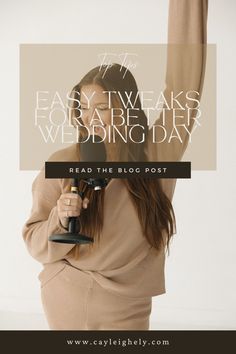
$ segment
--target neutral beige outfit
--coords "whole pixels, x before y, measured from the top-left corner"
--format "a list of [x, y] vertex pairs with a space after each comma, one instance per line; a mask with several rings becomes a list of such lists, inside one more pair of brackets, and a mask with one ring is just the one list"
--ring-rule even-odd
[[[104, 225], [99, 246], [95, 243], [92, 249], [86, 245], [61, 244], [48, 241], [49, 234], [58, 233], [64, 233], [65, 229], [60, 225], [56, 204], [61, 194], [68, 191], [69, 179], [45, 179], [43, 169], [34, 181], [32, 188], [33, 198], [33, 205], [30, 216], [23, 229], [23, 237], [30, 253], [35, 259], [43, 264], [44, 268], [39, 275], [41, 286], [42, 301], [49, 325], [51, 329], [148, 329], [151, 310], [152, 297], [166, 292], [164, 271], [165, 263], [165, 248], [158, 252], [150, 246], [143, 234], [139, 220], [127, 190], [121, 179], [112, 179], [105, 190], [104, 213]], [[165, 96], [171, 91], [190, 90], [201, 91], [203, 81], [205, 62], [205, 47], [200, 44], [205, 43], [206, 34], [207, 0], [170, 0], [169, 25], [169, 43], [194, 45], [168, 46], [168, 57]], [[171, 144], [164, 143], [159, 145], [149, 143], [147, 153], [150, 161], [177, 161], [181, 159], [188, 142], [187, 133], [182, 145], [177, 140]], [[52, 155], [50, 161], [79, 161], [75, 144]], [[161, 179], [162, 185], [168, 197], [172, 200], [176, 182], [176, 179]], [[79, 250], [79, 257], [74, 256]]]

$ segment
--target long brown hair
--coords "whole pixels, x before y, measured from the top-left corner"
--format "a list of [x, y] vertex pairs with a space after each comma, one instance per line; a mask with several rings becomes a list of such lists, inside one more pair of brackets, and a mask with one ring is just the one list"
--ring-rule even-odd
[[[169, 243], [171, 238], [176, 231], [176, 224], [174, 211], [171, 202], [164, 192], [159, 179], [151, 178], [132, 177], [132, 178], [121, 179], [125, 184], [137, 213], [144, 234], [149, 244], [153, 247], [159, 250], [166, 245], [169, 254]], [[137, 108], [138, 124], [144, 127], [143, 131], [136, 129], [135, 136], [136, 141], [141, 141], [139, 134], [144, 134], [145, 138], [143, 142], [138, 144], [130, 143], [124, 143], [121, 138], [115, 145], [115, 154], [113, 149], [113, 161], [148, 161], [145, 151], [147, 140], [148, 129], [147, 118], [142, 108], [135, 79], [128, 69], [118, 64], [114, 64], [110, 67], [104, 66], [99, 66], [94, 68], [85, 75], [82, 79], [72, 90], [71, 97], [75, 99], [75, 95], [79, 95], [83, 86], [93, 84], [99, 85], [105, 91], [119, 91], [120, 96], [123, 100], [118, 99], [115, 95], [112, 98], [112, 107], [121, 107], [123, 102], [127, 99], [126, 92], [132, 92], [137, 98], [133, 107]], [[90, 201], [88, 209], [80, 214], [81, 231], [99, 241], [101, 232], [103, 227], [104, 205], [104, 198], [105, 190], [95, 192], [89, 188], [86, 195]], [[81, 126], [84, 125], [81, 118], [73, 120], [77, 115], [79, 108], [76, 100], [72, 100], [70, 115], [72, 122], [79, 121]], [[82, 191], [86, 189], [86, 183], [81, 180], [79, 188]], [[84, 135], [83, 128], [80, 127], [80, 134]], [[78, 142], [77, 147], [79, 157], [80, 144]], [[108, 150], [112, 149], [109, 143]]]

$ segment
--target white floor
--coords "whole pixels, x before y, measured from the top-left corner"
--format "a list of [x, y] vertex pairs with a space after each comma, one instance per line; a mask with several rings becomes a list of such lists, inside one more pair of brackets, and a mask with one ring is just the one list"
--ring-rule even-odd
[[0, 312], [0, 330], [44, 330], [48, 329], [48, 326], [43, 314], [31, 313], [26, 313], [6, 312]]
[[[236, 330], [236, 311], [232, 309], [210, 307], [206, 308], [200, 307], [175, 306], [164, 303], [165, 298], [154, 298], [152, 304], [152, 310], [150, 318], [150, 330]], [[27, 298], [23, 297], [12, 297], [10, 296], [0, 297], [0, 330], [49, 330], [48, 324], [44, 315], [42, 304], [37, 290], [35, 297], [31, 296]]]
[[[43, 314], [37, 313], [22, 313], [6, 311], [6, 312], [2, 311], [0, 314], [0, 330], [47, 330], [49, 329], [45, 318]], [[215, 330], [219, 330], [236, 329], [231, 327], [217, 325], [217, 324], [213, 325], [207, 324], [209, 325], [185, 323], [178, 322], [180, 323], [173, 323], [165, 322], [160, 320], [159, 322], [155, 321], [153, 321], [151, 317], [150, 330]]]

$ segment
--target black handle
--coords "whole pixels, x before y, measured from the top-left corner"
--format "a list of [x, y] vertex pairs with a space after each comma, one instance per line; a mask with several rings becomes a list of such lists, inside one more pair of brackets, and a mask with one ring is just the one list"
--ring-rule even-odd
[[[76, 229], [77, 221], [77, 217], [69, 217], [68, 231], [71, 233], [75, 233], [80, 231], [80, 226], [78, 222], [78, 225], [79, 229], [77, 231]], [[82, 199], [83, 199], [84, 194], [83, 192], [79, 192], [78, 186], [79, 182], [78, 178], [74, 178], [72, 181], [71, 188], [71, 192], [77, 194], [79, 194]]]

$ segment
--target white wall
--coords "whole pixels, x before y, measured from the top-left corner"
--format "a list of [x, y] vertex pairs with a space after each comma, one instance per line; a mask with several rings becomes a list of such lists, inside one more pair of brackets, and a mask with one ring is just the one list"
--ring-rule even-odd
[[[9, 0], [4, 2], [0, 0], [0, 34], [1, 38], [0, 75], [1, 103], [0, 107], [1, 127], [0, 151], [1, 171], [1, 246], [0, 269], [1, 280], [0, 297], [0, 329], [26, 329], [47, 328], [42, 313], [39, 284], [37, 276], [42, 266], [29, 256], [22, 239], [21, 230], [31, 208], [31, 184], [36, 172], [19, 172], [19, 43], [123, 43], [165, 43], [167, 27], [167, 0], [128, 0], [111, 1], [107, 0], [33, 1], [27, 0], [17, 1]], [[177, 219], [178, 233], [172, 243], [170, 256], [166, 263], [166, 283], [167, 293], [153, 299], [152, 329], [217, 328], [227, 329], [236, 327], [235, 280], [236, 251], [235, 218], [235, 158], [234, 154], [235, 118], [236, 109], [234, 95], [235, 73], [233, 53], [235, 56], [235, 24], [236, 2], [232, 0], [210, 0], [208, 39], [210, 43], [217, 43], [218, 59], [218, 96], [217, 171], [202, 172], [198, 171], [192, 172], [192, 180], [178, 180], [174, 203]], [[28, 320], [31, 313], [36, 315]], [[133, 25], [129, 25], [131, 16]]]

